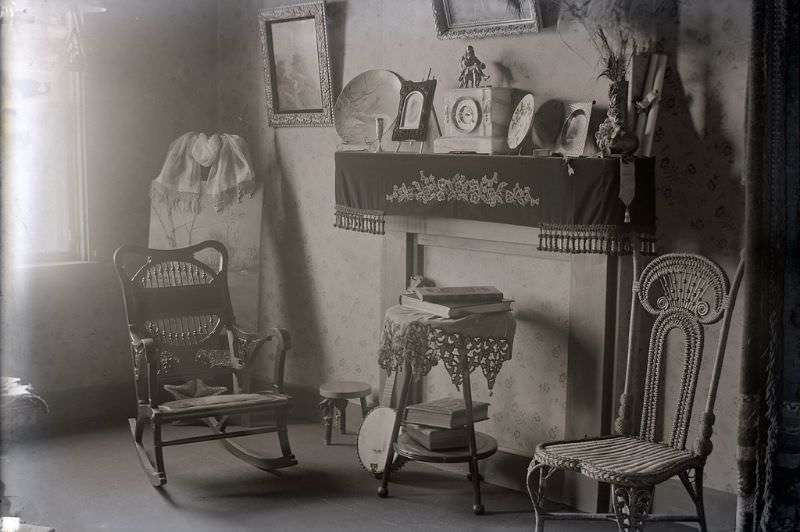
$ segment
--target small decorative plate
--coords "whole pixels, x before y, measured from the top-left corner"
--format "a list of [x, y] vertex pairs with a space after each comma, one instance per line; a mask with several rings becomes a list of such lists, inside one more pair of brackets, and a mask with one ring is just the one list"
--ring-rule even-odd
[[476, 129], [481, 119], [481, 110], [474, 98], [465, 96], [457, 99], [453, 107], [452, 116], [453, 122], [459, 130], [465, 133], [469, 133]]
[[[392, 71], [375, 69], [363, 72], [351, 80], [342, 91], [336, 101], [334, 108], [334, 126], [343, 143], [347, 145], [366, 146], [376, 141], [376, 118], [384, 118], [384, 138], [392, 132], [400, 101], [401, 79]], [[388, 143], [384, 142], [384, 148], [388, 147]]]
[[566, 156], [578, 157], [583, 155], [587, 140], [592, 107], [592, 102], [574, 103], [568, 105], [565, 112], [566, 116], [555, 145], [554, 151]]
[[509, 124], [507, 140], [509, 148], [513, 150], [518, 148], [522, 143], [530, 130], [533, 121], [534, 113], [534, 98], [532, 94], [526, 94], [520, 101], [515, 110], [512, 116]]

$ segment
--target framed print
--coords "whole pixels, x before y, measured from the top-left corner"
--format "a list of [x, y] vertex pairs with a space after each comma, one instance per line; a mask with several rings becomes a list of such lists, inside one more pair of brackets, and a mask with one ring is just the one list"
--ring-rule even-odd
[[433, 13], [438, 39], [471, 38], [478, 38], [540, 32], [540, 19], [537, 0], [432, 0]]
[[270, 125], [274, 127], [297, 126], [333, 126], [331, 80], [326, 25], [325, 3], [321, 1], [310, 3], [259, 10], [259, 22], [264, 64], [267, 110]]
[[401, 87], [399, 108], [392, 135], [392, 141], [424, 141], [427, 137], [427, 128], [434, 94], [436, 86], [436, 79], [417, 82], [403, 81]]

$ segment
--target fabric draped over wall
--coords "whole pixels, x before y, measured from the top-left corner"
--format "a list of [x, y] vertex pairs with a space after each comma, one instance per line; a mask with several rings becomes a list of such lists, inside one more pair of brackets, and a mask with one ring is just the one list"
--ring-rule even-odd
[[800, 114], [797, 109], [800, 90], [800, 34], [799, 3], [792, 0], [759, 0], [753, 2], [752, 44], [749, 75], [746, 204], [746, 290], [749, 300], [745, 310], [745, 327], [740, 390], [741, 398], [737, 455], [739, 470], [737, 532], [795, 532], [800, 524], [800, 356], [800, 177]]
[[[182, 135], [171, 143], [162, 170], [151, 184], [150, 195], [152, 201], [173, 206], [185, 212], [199, 212], [201, 195], [210, 195], [215, 210], [220, 211], [231, 204], [234, 200], [239, 201], [245, 195], [251, 196], [255, 188], [255, 177], [252, 167], [248, 146], [241, 136], [229, 134], [214, 134], [209, 137], [203, 133], [189, 132]], [[210, 168], [207, 179], [204, 179], [202, 168]]]

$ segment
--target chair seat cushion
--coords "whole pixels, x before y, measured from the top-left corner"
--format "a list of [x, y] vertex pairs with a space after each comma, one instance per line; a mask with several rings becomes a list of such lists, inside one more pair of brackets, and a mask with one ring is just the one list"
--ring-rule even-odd
[[641, 487], [655, 485], [681, 472], [704, 464], [705, 458], [686, 450], [679, 450], [665, 444], [647, 441], [625, 436], [606, 437], [573, 441], [559, 441], [540, 444], [535, 450], [535, 461], [559, 468], [577, 472], [594, 479], [619, 485]]
[[275, 392], [266, 392], [264, 393], [252, 393], [216, 395], [188, 398], [166, 402], [159, 405], [158, 410], [165, 413], [191, 413], [208, 409], [216, 409], [263, 406], [278, 406], [287, 405], [292, 397]]

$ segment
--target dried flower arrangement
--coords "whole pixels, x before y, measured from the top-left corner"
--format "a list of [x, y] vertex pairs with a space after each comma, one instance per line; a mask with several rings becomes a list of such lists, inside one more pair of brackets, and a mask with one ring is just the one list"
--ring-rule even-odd
[[604, 68], [601, 72], [598, 77], [605, 77], [614, 82], [625, 81], [632, 56], [636, 53], [636, 42], [623, 31], [619, 30], [618, 46], [616, 50], [610, 42], [603, 28], [599, 27], [595, 35], [594, 41], [599, 51]]
[[593, 38], [600, 54], [602, 63], [604, 67], [598, 77], [605, 77], [610, 80], [609, 93], [609, 106], [605, 120], [599, 127], [595, 135], [595, 139], [602, 155], [616, 154], [627, 155], [633, 153], [638, 148], [639, 140], [635, 135], [625, 130], [625, 126], [627, 115], [627, 100], [628, 88], [627, 75], [631, 60], [636, 51], [636, 42], [625, 32], [620, 29], [617, 47], [613, 46], [603, 28], [599, 26]]

